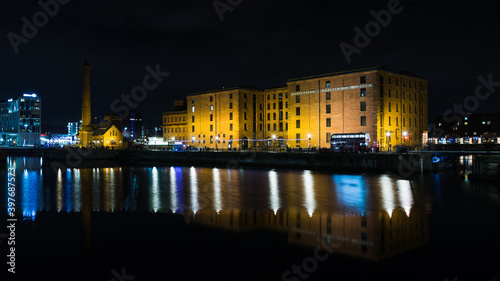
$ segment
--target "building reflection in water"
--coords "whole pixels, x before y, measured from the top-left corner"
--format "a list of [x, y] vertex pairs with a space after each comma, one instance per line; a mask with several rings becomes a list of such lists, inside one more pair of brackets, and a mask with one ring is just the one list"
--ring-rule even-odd
[[242, 170], [210, 168], [180, 167], [53, 169], [49, 166], [41, 167], [42, 162], [37, 158], [17, 158], [9, 157], [9, 165], [16, 165], [16, 183], [19, 188], [20, 205], [25, 219], [35, 220], [38, 211], [81, 212], [85, 250], [90, 248], [91, 212], [107, 212], [148, 210], [153, 213], [162, 212], [190, 214], [194, 223], [236, 231], [263, 229], [288, 233], [288, 242], [317, 247], [319, 238], [329, 245], [339, 245], [336, 252], [373, 259], [382, 259], [426, 243], [429, 238], [429, 215], [421, 207], [426, 202], [415, 202], [412, 192], [417, 192], [409, 181], [394, 178], [387, 175], [374, 176], [354, 175], [333, 175], [308, 171]]

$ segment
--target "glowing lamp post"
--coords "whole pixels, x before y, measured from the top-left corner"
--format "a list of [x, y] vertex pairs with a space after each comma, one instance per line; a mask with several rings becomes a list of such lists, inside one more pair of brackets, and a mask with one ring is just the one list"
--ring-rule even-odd
[[195, 137], [193, 135], [192, 140], [192, 141], [193, 147], [195, 142]]
[[215, 138], [216, 142], [215, 143], [216, 147], [216, 151], [218, 151], [218, 142], [219, 138], [217, 135]]
[[391, 143], [390, 145], [391, 139], [391, 132], [393, 131], [386, 131], [386, 135], [388, 142], [387, 140], [388, 146], [388, 150], [390, 153], [390, 149], [391, 147], [390, 148]]
[[312, 138], [311, 134], [309, 134], [307, 135], [308, 139], [308, 150], [310, 150], [311, 136]]
[[272, 135], [273, 143], [273, 152], [275, 152], [275, 143], [276, 135]]

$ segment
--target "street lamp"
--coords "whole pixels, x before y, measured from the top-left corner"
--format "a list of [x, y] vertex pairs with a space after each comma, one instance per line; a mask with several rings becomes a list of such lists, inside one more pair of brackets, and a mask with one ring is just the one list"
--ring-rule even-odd
[[194, 147], [195, 138], [196, 137], [192, 136], [192, 143]]
[[388, 150], [390, 153], [390, 149], [391, 147], [390, 148], [391, 143], [390, 145], [391, 139], [391, 135], [392, 131], [386, 131], [386, 135], [388, 140], [387, 142], [388, 146]]
[[216, 151], [218, 151], [218, 147], [217, 144], [218, 146], [218, 141], [219, 137], [217, 135], [215, 138], [216, 142], [215, 143], [216, 147]]
[[408, 132], [406, 131], [404, 131], [403, 134], [404, 145], [406, 146], [406, 141], [408, 134]]
[[272, 135], [273, 143], [273, 152], [275, 152], [275, 143], [276, 135]]
[[310, 150], [310, 144], [311, 138], [311, 134], [308, 134], [307, 136], [309, 141], [308, 142], [308, 150]]

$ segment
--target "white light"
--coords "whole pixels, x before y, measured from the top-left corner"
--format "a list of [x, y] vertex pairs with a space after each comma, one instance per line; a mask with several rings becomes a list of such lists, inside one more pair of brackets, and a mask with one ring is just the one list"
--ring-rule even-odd
[[307, 138], [311, 138], [311, 134], [306, 135], [309, 137]]
[[390, 137], [391, 136], [391, 132], [386, 132], [386, 136]]
[[272, 138], [273, 140], [276, 139], [276, 135], [272, 135]]

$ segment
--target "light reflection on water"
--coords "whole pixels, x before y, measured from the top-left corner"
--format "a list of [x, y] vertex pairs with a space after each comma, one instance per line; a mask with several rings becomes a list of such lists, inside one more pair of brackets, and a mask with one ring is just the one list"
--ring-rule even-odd
[[[126, 210], [149, 210], [153, 212], [168, 212], [181, 213], [185, 211], [197, 212], [202, 209], [213, 209], [218, 213], [225, 209], [245, 209], [272, 210], [275, 215], [280, 210], [303, 207], [311, 218], [317, 212], [333, 211], [338, 212], [362, 214], [370, 210], [385, 210], [391, 217], [393, 211], [399, 207], [409, 214], [415, 202], [411, 183], [407, 180], [394, 178], [388, 175], [331, 175], [309, 171], [243, 170], [190, 167], [116, 168], [58, 169], [56, 173], [49, 167], [41, 167], [39, 158], [23, 158], [22, 162], [17, 158], [12, 158], [11, 165], [15, 163], [17, 167], [18, 205], [28, 217], [35, 218], [36, 212], [42, 210], [56, 210], [60, 212], [80, 212], [84, 203], [95, 211], [110, 212]], [[83, 191], [89, 191], [88, 199], [82, 198]]]
[[[253, 170], [194, 167], [132, 167], [110, 168], [60, 169], [55, 171], [50, 167], [42, 166], [39, 158], [14, 158], [10, 157], [9, 166], [16, 166], [17, 204], [26, 219], [35, 220], [37, 212], [55, 210], [59, 212], [80, 212], [90, 225], [90, 212], [142, 211], [187, 214], [194, 223], [226, 228], [237, 231], [259, 228], [288, 232], [288, 242], [304, 244], [314, 247], [319, 239], [324, 239], [328, 245], [343, 244], [337, 251], [376, 259], [420, 245], [428, 240], [428, 214], [418, 204], [412, 194], [416, 191], [410, 181], [386, 175], [359, 175], [331, 174], [306, 170], [302, 171]], [[407, 231], [404, 245], [399, 245], [399, 237], [382, 234], [398, 229], [402, 224], [415, 226]], [[380, 242], [379, 236], [386, 237], [387, 242]], [[419, 202], [424, 206], [428, 202]]]

